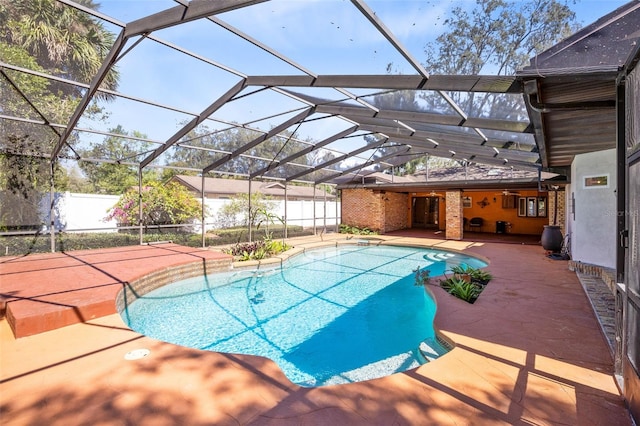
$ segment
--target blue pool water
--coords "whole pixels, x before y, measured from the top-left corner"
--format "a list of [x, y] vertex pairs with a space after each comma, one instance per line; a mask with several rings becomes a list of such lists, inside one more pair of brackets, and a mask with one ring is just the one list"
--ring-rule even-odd
[[447, 352], [436, 340], [432, 324], [436, 309], [434, 301], [423, 288], [414, 285], [414, 269], [429, 269], [431, 277], [441, 275], [453, 264], [465, 264], [476, 267], [487, 266], [477, 259], [451, 252], [396, 246], [363, 246], [349, 245], [307, 251], [288, 260], [282, 268], [213, 274], [173, 283], [151, 292], [133, 302], [120, 314], [133, 330], [160, 340], [189, 347], [220, 352], [260, 355], [274, 360], [292, 382], [305, 386], [317, 386], [358, 381], [384, 376], [416, 367], [425, 362], [425, 352], [431, 358]]

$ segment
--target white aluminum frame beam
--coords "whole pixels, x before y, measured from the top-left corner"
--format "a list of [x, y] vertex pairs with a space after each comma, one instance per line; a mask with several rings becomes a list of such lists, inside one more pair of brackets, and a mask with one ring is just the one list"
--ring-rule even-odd
[[265, 134], [260, 136], [239, 148], [222, 158], [214, 162], [203, 169], [203, 173], [208, 173], [221, 165], [237, 157], [248, 150], [283, 131], [294, 124], [298, 123], [314, 113], [314, 108], [307, 108], [305, 110], [275, 127]]
[[246, 87], [246, 81], [243, 79], [237, 83], [210, 105], [199, 115], [193, 119], [183, 127], [150, 155], [140, 163], [140, 168], [143, 168], [176, 143], [183, 137], [200, 124], [221, 107], [223, 106]]

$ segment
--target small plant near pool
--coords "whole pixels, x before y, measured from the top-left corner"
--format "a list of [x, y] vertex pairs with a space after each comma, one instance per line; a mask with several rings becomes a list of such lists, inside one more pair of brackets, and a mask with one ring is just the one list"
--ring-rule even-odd
[[450, 294], [470, 303], [474, 303], [482, 292], [487, 284], [493, 277], [489, 272], [466, 265], [455, 265], [449, 269], [453, 274], [453, 276], [440, 281], [440, 286]]
[[421, 270], [419, 266], [414, 270], [413, 270], [415, 278], [414, 285], [419, 286], [423, 286], [431, 283], [430, 272], [430, 270], [426, 269]]
[[440, 286], [450, 294], [460, 299], [470, 303], [474, 302], [483, 290], [482, 286], [475, 283], [466, 281], [460, 278], [452, 277], [440, 282]]
[[287, 250], [291, 247], [283, 241], [273, 240], [266, 238], [264, 240], [252, 242], [239, 243], [223, 251], [228, 254], [232, 255], [240, 261], [257, 260], [261, 260], [281, 253]]

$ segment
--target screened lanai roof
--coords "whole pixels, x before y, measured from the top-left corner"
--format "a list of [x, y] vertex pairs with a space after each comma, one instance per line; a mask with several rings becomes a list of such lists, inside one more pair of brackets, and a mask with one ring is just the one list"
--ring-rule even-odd
[[[536, 170], [550, 165], [538, 149], [546, 131], [528, 118], [523, 76], [459, 75], [431, 75], [408, 45], [433, 27], [433, 14], [441, 13], [435, 4], [416, 2], [400, 16], [374, 1], [312, 2], [219, 0], [130, 2], [127, 7], [97, 12], [68, 0], [59, 0], [60, 6], [77, 9], [97, 20], [116, 36], [101, 68], [92, 81], [73, 81], [3, 60], [0, 68], [2, 91], [12, 98], [12, 108], [1, 109], [2, 132], [32, 143], [2, 148], [45, 157], [135, 165], [141, 168], [164, 167], [177, 157], [184, 160], [178, 167], [201, 173], [308, 182], [339, 184], [429, 155], [473, 162]], [[24, 75], [34, 76], [47, 87], [72, 86], [82, 89], [84, 98], [72, 115], [52, 118], [30, 98], [30, 89], [22, 84]], [[137, 153], [122, 158], [103, 150], [101, 157], [87, 157], [82, 148], [100, 144], [118, 126], [127, 130], [126, 141]], [[121, 79], [117, 90], [107, 90], [102, 83], [112, 69], [117, 69]], [[109, 116], [100, 122], [90, 113], [100, 106]], [[543, 144], [543, 155], [551, 151]]]

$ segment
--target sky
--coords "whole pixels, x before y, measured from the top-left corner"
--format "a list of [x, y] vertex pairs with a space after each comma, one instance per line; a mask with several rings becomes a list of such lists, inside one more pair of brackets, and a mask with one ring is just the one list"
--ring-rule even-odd
[[[284, 0], [264, 3], [220, 15], [221, 19], [291, 58], [303, 69], [319, 74], [386, 74], [390, 62], [394, 73], [416, 74], [415, 70], [395, 51], [348, 0]], [[118, 62], [121, 78], [118, 91], [166, 105], [177, 106], [196, 115], [239, 80], [238, 76], [185, 56], [147, 39], [136, 46]], [[234, 37], [217, 25], [205, 19], [153, 33], [159, 38], [221, 63], [237, 71], [251, 75], [302, 74], [300, 70], [276, 60], [262, 50]], [[476, 2], [469, 0], [371, 0], [366, 3], [383, 21], [418, 62], [424, 61], [424, 47], [444, 30], [448, 12], [456, 5], [469, 6]], [[108, 122], [100, 124], [81, 122], [81, 126], [104, 130], [121, 125], [129, 131], [138, 130], [154, 140], [165, 141], [193, 115], [164, 110], [127, 100], [120, 99], [105, 105], [111, 112]], [[245, 122], [278, 111], [286, 118], [286, 112], [300, 107], [300, 103], [270, 92], [239, 100], [217, 112], [216, 116], [229, 121]], [[178, 5], [171, 0], [101, 0], [99, 11], [124, 23]], [[586, 25], [626, 3], [621, 0], [577, 0], [572, 7], [579, 23]], [[336, 122], [329, 126], [304, 126], [308, 137], [318, 140], [349, 126]], [[328, 89], [313, 95], [337, 99], [344, 96]], [[267, 130], [274, 122], [256, 122], [256, 126]], [[116, 26], [105, 24], [116, 35], [120, 29]], [[86, 136], [87, 140], [96, 141], [97, 136]], [[353, 94], [362, 95], [367, 92], [354, 90]]]

